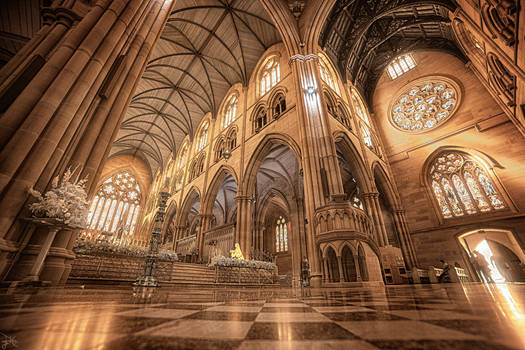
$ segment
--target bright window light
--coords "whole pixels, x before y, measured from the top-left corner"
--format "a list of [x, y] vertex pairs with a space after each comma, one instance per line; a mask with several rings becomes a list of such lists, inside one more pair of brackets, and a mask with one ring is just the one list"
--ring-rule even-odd
[[387, 70], [392, 80], [393, 80], [405, 73], [414, 68], [416, 64], [413, 58], [410, 54], [406, 54], [396, 58], [388, 65]]

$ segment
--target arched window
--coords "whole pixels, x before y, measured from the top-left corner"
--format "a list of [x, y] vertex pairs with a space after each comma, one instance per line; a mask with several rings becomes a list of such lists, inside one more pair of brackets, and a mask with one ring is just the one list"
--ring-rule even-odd
[[387, 70], [392, 80], [393, 80], [412, 69], [416, 66], [415, 60], [413, 58], [410, 54], [406, 54], [396, 58], [388, 65]]
[[288, 251], [288, 225], [286, 221], [286, 219], [281, 216], [279, 216], [275, 226], [275, 236], [276, 252], [284, 252]]
[[272, 108], [273, 114], [273, 118], [276, 119], [286, 110], [286, 101], [284, 95], [280, 94], [278, 94], [274, 100], [273, 103]]
[[336, 117], [336, 106], [334, 100], [330, 94], [326, 92], [324, 94], [327, 110], [332, 116]]
[[223, 128], [227, 127], [236, 119], [236, 115], [238, 103], [238, 99], [237, 95], [232, 95], [230, 98], [226, 107], [223, 122]]
[[504, 1], [490, 0], [488, 5], [486, 4], [482, 11], [482, 17], [487, 26], [488, 30], [492, 33], [494, 37], [499, 37], [509, 46], [514, 46], [516, 39], [516, 31], [517, 11], [516, 2], [512, 1]]
[[343, 105], [342, 104], [338, 104], [336, 112], [336, 116], [339, 121], [348, 128], [351, 128], [350, 121]]
[[261, 71], [260, 76], [260, 96], [265, 94], [274, 86], [280, 81], [280, 65], [278, 60], [278, 56], [272, 56], [271, 58], [267, 59]]
[[201, 150], [207, 145], [208, 135], [208, 129], [209, 125], [207, 122], [204, 127], [203, 127], [199, 136], [199, 137], [196, 149], [197, 152]]
[[216, 143], [215, 150], [215, 161], [220, 161], [218, 160], [222, 159], [224, 150], [224, 141], [222, 138]]
[[124, 235], [131, 236], [135, 228], [140, 209], [141, 197], [140, 187], [134, 176], [129, 172], [124, 170], [108, 178], [101, 183], [91, 204], [86, 225], [90, 230], [102, 232], [112, 232], [114, 238]]
[[186, 161], [188, 150], [188, 146], [186, 143], [183, 147], [182, 151], [181, 151], [179, 160], [178, 165], [178, 169], [180, 169], [183, 167], [184, 167]]
[[237, 145], [237, 131], [236, 129], [232, 129], [228, 135], [227, 139], [228, 145], [227, 145], [230, 151], [234, 149]]
[[333, 78], [332, 74], [323, 58], [320, 58], [318, 61], [319, 70], [321, 78], [330, 88], [338, 93], [339, 93], [339, 91], [335, 82]]
[[483, 165], [482, 165], [467, 154], [453, 151], [444, 151], [437, 156], [433, 162], [428, 174], [429, 182], [435, 199], [443, 217], [448, 218], [491, 212], [507, 208], [503, 198], [489, 176]]
[[256, 115], [255, 122], [255, 131], [257, 132], [265, 126], [267, 125], [268, 120], [267, 116], [267, 112], [265, 108], [261, 106]]
[[205, 163], [205, 158], [206, 160], [205, 154], [203, 154], [200, 159], [198, 170], [198, 174], [200, 174], [204, 171]]
[[351, 91], [351, 95], [354, 108], [355, 112], [361, 120], [363, 120], [369, 127], [370, 125], [370, 121], [367, 109], [358, 93], [353, 88]]

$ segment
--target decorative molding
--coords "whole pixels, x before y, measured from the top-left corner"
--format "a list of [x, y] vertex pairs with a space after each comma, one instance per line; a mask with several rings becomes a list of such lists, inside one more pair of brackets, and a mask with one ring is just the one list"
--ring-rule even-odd
[[306, 55], [296, 54], [292, 56], [291, 55], [289, 62], [290, 65], [296, 61], [299, 61], [303, 63], [312, 60], [316, 61], [320, 58], [315, 54], [308, 54]]

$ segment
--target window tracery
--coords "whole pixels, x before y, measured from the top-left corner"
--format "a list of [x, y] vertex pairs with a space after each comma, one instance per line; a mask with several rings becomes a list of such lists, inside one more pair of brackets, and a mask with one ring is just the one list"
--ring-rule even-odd
[[220, 161], [218, 160], [222, 159], [224, 150], [224, 141], [222, 138], [216, 143], [215, 152], [215, 161]]
[[434, 197], [444, 218], [461, 217], [465, 215], [471, 215], [496, 211], [507, 208], [503, 198], [496, 188], [493, 182], [482, 165], [467, 154], [450, 151], [445, 151], [438, 155], [431, 166], [429, 173], [429, 177]]
[[288, 224], [286, 221], [286, 219], [281, 216], [279, 216], [275, 226], [275, 236], [276, 252], [284, 252], [288, 251]]
[[141, 192], [140, 187], [136, 179], [130, 172], [124, 170], [104, 180], [99, 187], [90, 207], [86, 225], [91, 230], [110, 232], [119, 232], [129, 236], [133, 234], [139, 213], [141, 200]]
[[258, 111], [256, 115], [255, 122], [255, 131], [257, 132], [261, 130], [262, 128], [266, 126], [268, 122], [267, 113], [266, 109], [263, 107], [261, 107]]
[[393, 101], [390, 111], [390, 120], [392, 125], [401, 131], [414, 133], [427, 131], [441, 125], [453, 115], [457, 109], [459, 104], [459, 89], [456, 84], [449, 80], [442, 77], [430, 77], [416, 82], [404, 87], [402, 91]]
[[223, 128], [227, 128], [236, 118], [237, 109], [238, 105], [238, 96], [236, 95], [232, 95], [234, 96], [231, 96], [226, 107], [224, 117]]
[[260, 76], [260, 96], [263, 96], [265, 94], [274, 86], [280, 81], [280, 65], [278, 60], [278, 56], [273, 56], [266, 61], [261, 71]]
[[273, 118], [276, 119], [286, 110], [286, 100], [283, 94], [279, 93], [274, 100], [272, 109], [273, 111]]

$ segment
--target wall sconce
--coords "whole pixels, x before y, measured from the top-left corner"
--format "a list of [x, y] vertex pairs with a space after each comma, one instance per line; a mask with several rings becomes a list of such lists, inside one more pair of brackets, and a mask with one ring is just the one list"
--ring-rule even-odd
[[223, 153], [223, 156], [225, 160], [228, 160], [231, 156], [231, 150], [228, 148], [226, 148]]
[[311, 95], [316, 92], [316, 88], [312, 86], [309, 86], [306, 91], [307, 91], [308, 94]]

